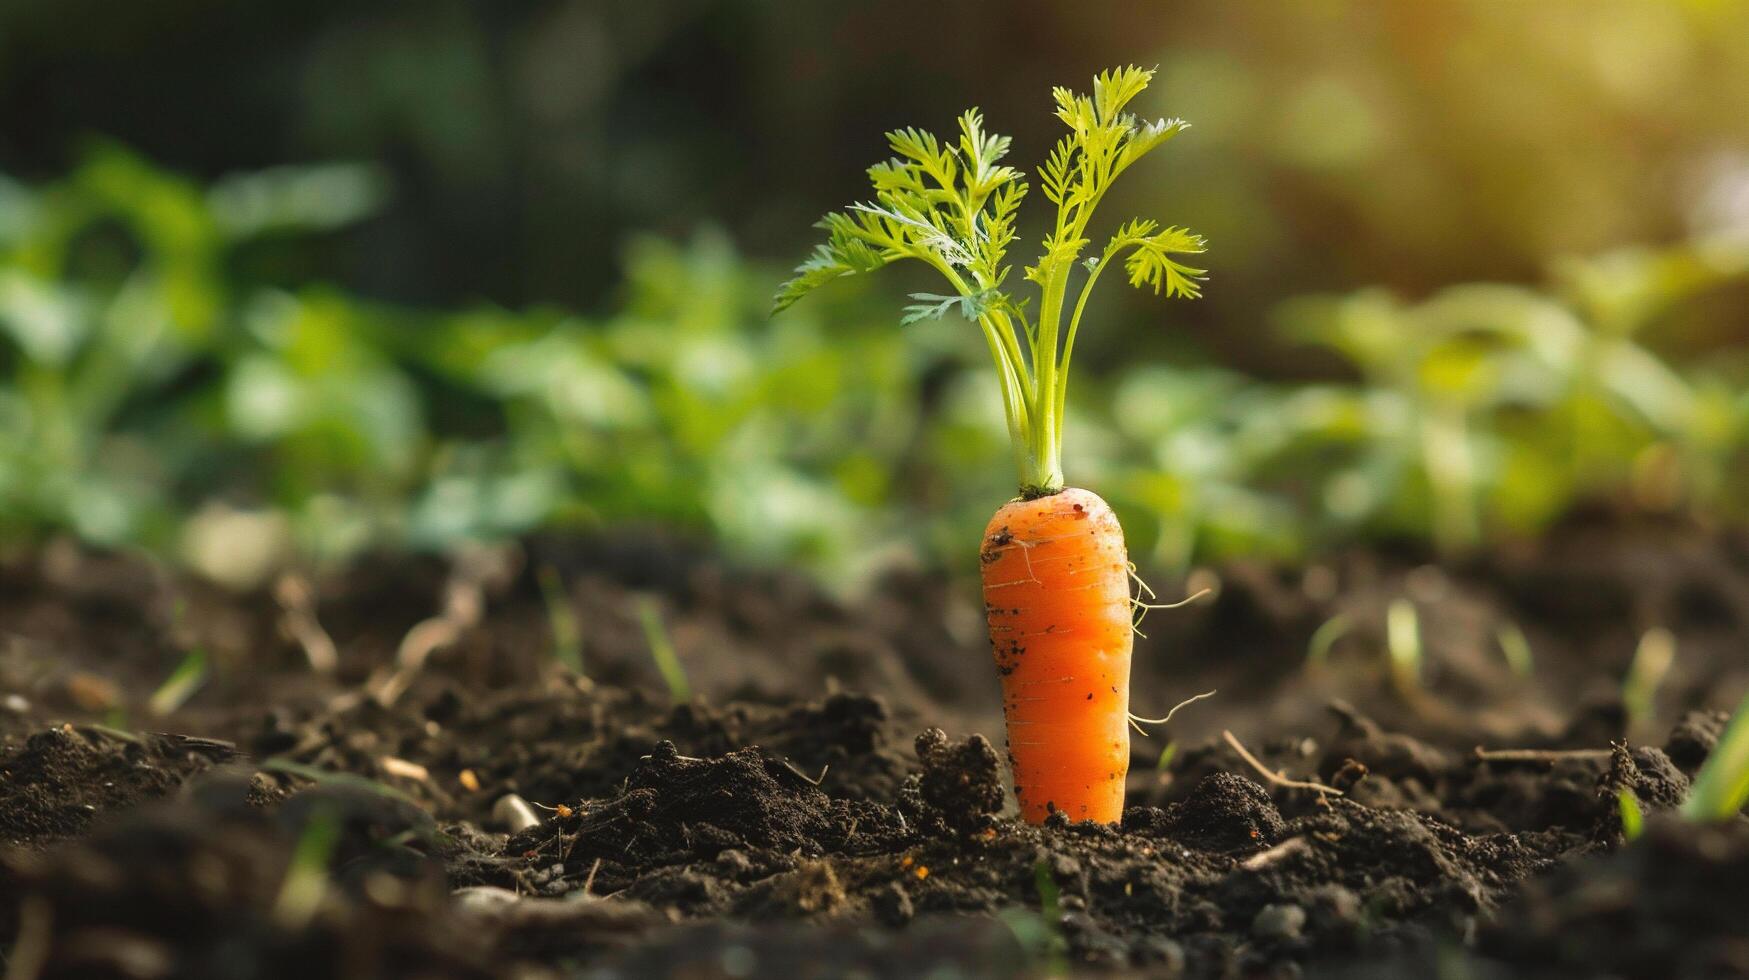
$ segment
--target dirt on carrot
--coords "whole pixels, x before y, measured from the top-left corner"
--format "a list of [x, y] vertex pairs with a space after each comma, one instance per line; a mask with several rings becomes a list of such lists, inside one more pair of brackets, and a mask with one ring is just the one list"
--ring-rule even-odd
[[998, 510], [986, 530], [980, 553], [985, 610], [996, 667], [1001, 679], [1009, 758], [1022, 817], [1035, 823], [1060, 810], [1073, 819], [1111, 823], [1121, 819], [1129, 760], [1129, 700], [1133, 614], [1128, 559], [1121, 528], [1107, 503], [1090, 491], [1072, 488], [1048, 496], [1012, 501]]

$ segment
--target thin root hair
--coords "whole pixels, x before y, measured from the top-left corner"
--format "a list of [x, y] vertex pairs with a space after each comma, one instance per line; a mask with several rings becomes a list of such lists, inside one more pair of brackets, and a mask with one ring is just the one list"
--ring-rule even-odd
[[[1132, 622], [1132, 631], [1146, 640], [1147, 635], [1139, 628], [1150, 610], [1171, 610], [1181, 608], [1196, 602], [1212, 593], [1212, 589], [1204, 588], [1178, 601], [1171, 603], [1151, 603], [1142, 601], [1139, 596], [1130, 598], [1130, 603], [1136, 614]], [[1149, 598], [1155, 597], [1150, 589]]]
[[1217, 692], [1212, 690], [1195, 695], [1173, 706], [1162, 718], [1144, 718], [1132, 713], [1127, 714], [1127, 719], [1131, 727], [1144, 737], [1149, 737], [1150, 733], [1141, 726], [1145, 724], [1158, 725], [1167, 725], [1178, 711], [1191, 704], [1214, 696]]

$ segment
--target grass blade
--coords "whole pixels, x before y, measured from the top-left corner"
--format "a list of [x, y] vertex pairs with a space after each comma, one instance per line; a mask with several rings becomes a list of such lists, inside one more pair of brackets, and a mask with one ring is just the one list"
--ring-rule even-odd
[[166, 680], [149, 698], [148, 710], [156, 717], [162, 717], [172, 714], [185, 705], [204, 684], [208, 677], [208, 662], [204, 651], [197, 649], [188, 653]]
[[1052, 976], [1067, 976], [1066, 956], [1068, 948], [1067, 942], [1061, 931], [1062, 916], [1059, 887], [1053, 875], [1048, 861], [1042, 859], [1035, 864], [1035, 881], [1040, 901], [1040, 914], [1044, 924], [1047, 938], [1047, 968]]
[[1644, 816], [1636, 796], [1630, 789], [1623, 789], [1618, 794], [1618, 804], [1623, 836], [1629, 842], [1636, 840], [1642, 835], [1644, 828]]
[[1528, 639], [1523, 631], [1516, 623], [1508, 622], [1498, 628], [1496, 638], [1508, 666], [1517, 677], [1528, 678], [1534, 675], [1534, 656]]
[[1387, 647], [1393, 676], [1402, 691], [1415, 691], [1421, 689], [1423, 677], [1423, 651], [1418, 613], [1413, 603], [1406, 599], [1400, 598], [1392, 601], [1387, 611]]
[[556, 569], [550, 565], [543, 565], [538, 572], [538, 581], [546, 608], [553, 646], [553, 656], [579, 677], [584, 675], [581, 632], [572, 604]]
[[1166, 772], [1174, 761], [1178, 751], [1178, 743], [1174, 740], [1170, 740], [1160, 754], [1155, 767], [1157, 772]]
[[272, 911], [273, 918], [284, 929], [295, 931], [305, 928], [319, 909], [328, 887], [328, 863], [333, 855], [339, 836], [339, 823], [329, 811], [317, 809], [310, 817], [298, 839]]
[[1630, 726], [1643, 726], [1651, 721], [1655, 712], [1657, 693], [1674, 661], [1677, 649], [1676, 639], [1670, 631], [1662, 627], [1653, 627], [1644, 633], [1637, 647], [1622, 689], [1622, 700]]
[[1730, 819], [1740, 812], [1749, 800], [1749, 694], [1746, 694], [1707, 761], [1697, 775], [1691, 793], [1680, 811], [1685, 818], [1699, 822], [1719, 822]]
[[1310, 637], [1306, 659], [1309, 664], [1320, 665], [1326, 662], [1329, 654], [1336, 642], [1349, 632], [1350, 626], [1349, 616], [1338, 612], [1320, 625]]
[[638, 614], [652, 658], [667, 687], [673, 701], [679, 703], [691, 700], [691, 689], [683, 667], [673, 646], [654, 600], [647, 596], [638, 598], [637, 606]]

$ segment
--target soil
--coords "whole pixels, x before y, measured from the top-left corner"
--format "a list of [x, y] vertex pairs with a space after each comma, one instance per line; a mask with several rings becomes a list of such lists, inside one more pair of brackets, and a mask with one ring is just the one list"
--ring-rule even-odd
[[[9, 977], [1002, 977], [1074, 974], [1182, 977], [1749, 977], [1749, 819], [1698, 829], [1672, 814], [1749, 680], [1749, 539], [1676, 522], [1653, 525], [1591, 517], [1541, 542], [1442, 567], [1409, 549], [1353, 551], [1301, 569], [1236, 564], [1154, 584], [1161, 594], [1212, 586], [1212, 601], [1149, 617], [1136, 652], [1139, 714], [1217, 689], [1135, 747], [1122, 826], [1018, 822], [1004, 778], [998, 693], [972, 583], [896, 573], [863, 599], [840, 602], [796, 574], [738, 567], [670, 537], [540, 541], [448, 558], [385, 558], [236, 595], [133, 558], [56, 545], [0, 561], [0, 943]], [[1623, 705], [1624, 679], [1649, 628], [1669, 629], [1677, 652], [1651, 699]], [[1385, 609], [1405, 599], [1416, 609], [1423, 653], [1409, 669], [1385, 655]], [[677, 701], [654, 662], [639, 610], [650, 601], [692, 689]], [[553, 593], [580, 637], [580, 674], [554, 653]], [[1620, 797], [1630, 791], [1646, 817], [1643, 835], [1623, 838]], [[205, 666], [199, 687], [165, 691], [165, 680], [190, 660]]]

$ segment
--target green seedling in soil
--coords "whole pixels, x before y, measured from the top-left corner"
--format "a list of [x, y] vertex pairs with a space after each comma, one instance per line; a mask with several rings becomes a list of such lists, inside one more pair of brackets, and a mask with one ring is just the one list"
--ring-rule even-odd
[[275, 757], [263, 761], [258, 765], [262, 771], [286, 774], [320, 784], [353, 790], [380, 796], [406, 804], [420, 813], [427, 812], [411, 796], [387, 784], [351, 773], [327, 770], [286, 759]]
[[1157, 772], [1163, 773], [1167, 771], [1176, 757], [1179, 747], [1176, 740], [1169, 740], [1158, 757], [1155, 767]]
[[673, 702], [682, 703], [691, 700], [691, 689], [685, 672], [663, 622], [658, 606], [652, 598], [645, 596], [637, 600], [637, 611], [652, 659], [668, 690]]
[[151, 695], [148, 702], [149, 711], [156, 717], [164, 717], [173, 714], [189, 701], [204, 684], [209, 676], [208, 659], [204, 651], [196, 649], [189, 652], [161, 685]]
[[1186, 229], [1140, 218], [1125, 223], [1091, 256], [1093, 215], [1115, 180], [1137, 161], [1187, 129], [1182, 119], [1143, 121], [1128, 108], [1152, 82], [1154, 72], [1128, 66], [1097, 75], [1090, 96], [1059, 87], [1052, 92], [1056, 116], [1067, 128], [1038, 171], [1041, 192], [1056, 210], [1037, 259], [1020, 277], [1037, 288], [1036, 297], [1022, 299], [1010, 281], [1009, 249], [1017, 239], [1016, 220], [1029, 188], [1020, 171], [1002, 164], [1012, 141], [987, 131], [976, 108], [958, 117], [958, 138], [945, 141], [913, 127], [886, 134], [894, 157], [867, 169], [874, 196], [821, 219], [828, 238], [780, 289], [772, 307], [779, 312], [825, 283], [911, 259], [935, 269], [953, 290], [949, 295], [915, 294], [901, 324], [956, 315], [976, 325], [992, 358], [1020, 496], [996, 510], [980, 547], [987, 621], [1002, 685], [1016, 793], [1024, 819], [1038, 823], [1059, 810], [1078, 820], [1119, 821], [1129, 760], [1129, 675], [1133, 643], [1127, 549], [1120, 524], [1108, 504], [1094, 493], [1065, 485], [1061, 449], [1074, 344], [1094, 287], [1107, 269], [1121, 263], [1132, 286], [1176, 297], [1198, 297], [1204, 272], [1179, 260], [1204, 251], [1204, 240]]
[[1068, 945], [1061, 928], [1062, 913], [1059, 887], [1052, 873], [1048, 859], [1041, 858], [1034, 865], [1034, 882], [1039, 901], [1038, 917], [1013, 915], [1005, 916], [1008, 925], [1024, 948], [1039, 961], [1043, 977], [1062, 977], [1070, 975], [1067, 960]]
[[338, 842], [340, 826], [334, 815], [326, 809], [317, 809], [311, 813], [296, 844], [272, 910], [273, 920], [286, 931], [300, 931], [308, 925], [320, 907], [328, 888], [328, 865]]
[[1636, 795], [1629, 789], [1624, 788], [1618, 794], [1617, 799], [1623, 837], [1630, 842], [1636, 840], [1642, 835], [1644, 828], [1644, 816]]
[[569, 596], [564, 588], [558, 571], [550, 565], [542, 565], [537, 576], [547, 614], [552, 640], [552, 654], [574, 674], [583, 675], [581, 631]]
[[[209, 670], [208, 659], [204, 651], [197, 647], [188, 651], [184, 658], [148, 700], [148, 709], [153, 716], [161, 718], [177, 712], [207, 681]], [[181, 631], [186, 611], [186, 601], [179, 597], [174, 602], [171, 610], [172, 632]]]
[[1309, 665], [1320, 666], [1327, 662], [1329, 653], [1337, 642], [1349, 632], [1351, 624], [1350, 619], [1346, 614], [1338, 613], [1329, 618], [1316, 629], [1308, 642], [1307, 661]]
[[104, 713], [104, 724], [110, 728], [117, 730], [124, 730], [129, 727], [129, 719], [127, 710], [125, 706], [118, 704]]
[[1531, 677], [1534, 673], [1534, 659], [1532, 649], [1528, 640], [1522, 629], [1516, 623], [1508, 622], [1496, 629], [1496, 640], [1509, 667], [1514, 674], [1522, 678]]
[[1392, 601], [1387, 610], [1387, 648], [1393, 681], [1401, 692], [1416, 692], [1421, 689], [1423, 677], [1423, 649], [1418, 612], [1411, 600], [1399, 598]]
[[1642, 726], [1648, 724], [1653, 718], [1657, 693], [1674, 662], [1677, 646], [1675, 637], [1669, 630], [1662, 627], [1653, 627], [1644, 633], [1638, 645], [1622, 687], [1622, 700], [1630, 726]]
[[1696, 777], [1691, 791], [1680, 812], [1687, 819], [1702, 822], [1721, 822], [1736, 816], [1749, 801], [1749, 694], [1746, 694], [1709, 757]]

